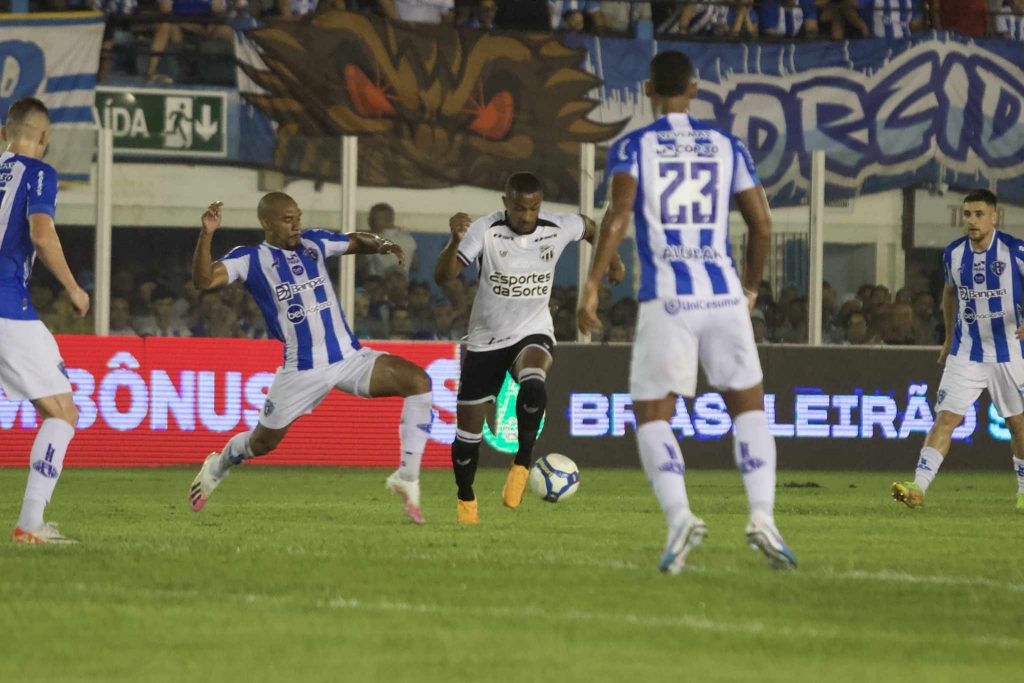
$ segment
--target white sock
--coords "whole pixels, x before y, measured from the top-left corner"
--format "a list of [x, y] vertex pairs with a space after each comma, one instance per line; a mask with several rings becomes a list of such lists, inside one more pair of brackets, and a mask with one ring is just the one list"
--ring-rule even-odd
[[400, 424], [401, 459], [398, 474], [401, 479], [407, 481], [417, 481], [419, 477], [422, 455], [430, 434], [433, 417], [433, 396], [431, 391], [422, 394], [405, 397]]
[[222, 451], [219, 459], [215, 460], [213, 475], [219, 478], [225, 476], [231, 467], [242, 464], [245, 460], [254, 457], [249, 442], [253, 430], [249, 430], [235, 435], [229, 440]]
[[934, 448], [925, 446], [920, 452], [920, 456], [915, 475], [915, 483], [925, 492], [935, 477], [942, 463], [944, 458], [942, 454]]
[[673, 523], [679, 514], [689, 510], [689, 504], [685, 486], [684, 475], [685, 467], [678, 441], [667, 421], [652, 421], [637, 427], [636, 434], [641, 462], [649, 481], [669, 523]]
[[32, 447], [30, 457], [30, 470], [22, 507], [17, 526], [25, 531], [36, 531], [44, 524], [43, 511], [51, 498], [61, 471], [64, 457], [75, 432], [74, 427], [64, 420], [56, 418], [49, 418], [43, 421]]
[[733, 441], [735, 462], [743, 478], [752, 516], [759, 516], [774, 524], [773, 515], [776, 479], [776, 446], [774, 438], [770, 433], [764, 410], [743, 412], [734, 419], [734, 432]]
[[1017, 477], [1018, 485], [1018, 493], [1024, 493], [1024, 460], [1014, 456], [1013, 459], [1014, 469]]

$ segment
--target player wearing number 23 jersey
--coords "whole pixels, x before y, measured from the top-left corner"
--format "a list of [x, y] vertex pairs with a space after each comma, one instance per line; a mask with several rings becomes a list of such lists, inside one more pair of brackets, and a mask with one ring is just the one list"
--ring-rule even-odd
[[[630, 369], [630, 384], [640, 458], [668, 522], [668, 538], [658, 569], [671, 574], [682, 571], [688, 551], [700, 544], [706, 532], [704, 522], [690, 511], [685, 485], [682, 453], [670, 423], [679, 397], [695, 395], [699, 361], [710, 385], [720, 392], [733, 423], [735, 460], [744, 480], [752, 513], [746, 541], [764, 552], [775, 569], [795, 568], [795, 559], [773, 524], [776, 450], [763, 407], [762, 375], [749, 314], [769, 247], [771, 223], [766, 200], [749, 153], [737, 138], [689, 116], [689, 106], [697, 91], [692, 64], [685, 54], [670, 50], [654, 57], [644, 88], [658, 119], [616, 141], [609, 150], [607, 175], [611, 180], [611, 203], [602, 223], [599, 241], [577, 315], [581, 331], [596, 329], [597, 285], [633, 218], [640, 266], [639, 311]], [[749, 229], [742, 283], [733, 263], [728, 238], [730, 202], [734, 199]]]

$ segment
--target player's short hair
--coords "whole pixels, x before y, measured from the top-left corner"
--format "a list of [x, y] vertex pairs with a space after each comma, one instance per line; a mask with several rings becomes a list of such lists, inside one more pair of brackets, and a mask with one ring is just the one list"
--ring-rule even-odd
[[994, 208], [998, 206], [998, 202], [997, 197], [994, 193], [987, 189], [978, 188], [971, 191], [964, 197], [963, 202], [964, 203], [982, 202]]
[[5, 125], [12, 134], [17, 135], [21, 133], [25, 125], [36, 115], [40, 115], [45, 116], [48, 122], [50, 119], [48, 110], [43, 102], [36, 98], [32, 97], [23, 97], [12, 103], [8, 109], [5, 121]]
[[672, 50], [658, 53], [650, 62], [650, 82], [655, 94], [661, 96], [668, 97], [684, 95], [690, 86], [692, 80], [693, 68], [690, 58], [685, 54], [679, 51]]
[[297, 202], [289, 195], [282, 192], [274, 191], [266, 194], [260, 199], [257, 209], [258, 218], [262, 219], [268, 216], [273, 207], [284, 202], [289, 202], [297, 205]]
[[538, 177], [532, 173], [526, 172], [516, 172], [509, 176], [505, 185], [505, 191], [507, 195], [517, 194], [522, 195], [539, 193], [543, 191], [543, 187]]

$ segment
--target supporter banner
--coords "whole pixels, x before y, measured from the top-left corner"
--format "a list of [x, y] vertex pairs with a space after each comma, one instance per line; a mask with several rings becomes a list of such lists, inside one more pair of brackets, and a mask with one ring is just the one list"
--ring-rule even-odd
[[87, 181], [96, 145], [95, 126], [93, 111], [95, 85], [105, 21], [101, 13], [43, 14], [30, 15], [0, 14], [0, 117], [5, 116], [10, 103], [22, 97], [35, 96], [42, 100], [50, 110], [53, 126], [50, 145], [45, 160], [54, 166], [63, 180]]
[[827, 151], [827, 194], [830, 200], [939, 181], [957, 187], [992, 186], [1005, 200], [1024, 202], [1024, 42], [972, 39], [954, 34], [930, 33], [903, 40], [870, 39], [840, 42], [754, 44], [639, 40], [551, 34], [492, 34], [444, 27], [410, 26], [343, 12], [327, 12], [308, 22], [271, 22], [237, 41], [242, 95], [275, 122], [274, 165], [284, 170], [331, 178], [338, 177], [338, 136], [361, 134], [359, 182], [366, 185], [436, 187], [462, 183], [497, 189], [509, 170], [533, 170], [547, 180], [549, 196], [571, 201], [577, 198], [576, 159], [579, 142], [603, 142], [653, 120], [642, 89], [651, 56], [658, 50], [682, 49], [694, 59], [701, 90], [692, 112], [748, 142], [774, 206], [806, 203], [811, 150]]
[[1004, 199], [1024, 204], [1024, 42], [1005, 40], [974, 40], [957, 34], [929, 33], [902, 40], [877, 39], [786, 44], [650, 42], [631, 40], [582, 38], [577, 42], [588, 49], [588, 68], [602, 81], [601, 104], [589, 117], [606, 123], [629, 118], [628, 130], [650, 122], [649, 101], [642, 94], [642, 81], [647, 78], [649, 60], [656, 50], [680, 49], [692, 56], [700, 82], [700, 93], [691, 110], [696, 116], [713, 122], [747, 143], [774, 205], [806, 203], [810, 150], [826, 150], [827, 196], [832, 199], [942, 181], [955, 187], [990, 186]]
[[465, 184], [498, 189], [512, 171], [532, 171], [543, 179], [548, 197], [578, 200], [579, 143], [608, 140], [621, 129], [621, 123], [597, 123], [586, 116], [598, 103], [586, 95], [601, 82], [580, 68], [586, 52], [563, 45], [558, 35], [549, 33], [495, 35], [440, 26], [391, 23], [379, 17], [329, 10], [304, 23], [272, 19], [237, 43], [240, 93], [275, 122], [274, 165], [284, 170], [334, 179], [339, 175], [339, 136], [361, 134], [358, 171], [360, 185], [429, 188]]
[[[236, 432], [254, 427], [281, 356], [278, 342], [241, 340], [62, 336], [58, 338], [81, 417], [67, 463], [74, 466], [162, 465], [199, 462]], [[806, 348], [762, 346], [766, 393], [766, 412], [777, 443], [781, 468], [842, 469], [912, 469], [925, 435], [934, 420], [933, 403], [940, 375], [935, 349]], [[560, 345], [548, 380], [549, 404], [537, 446], [538, 453], [562, 452], [586, 466], [637, 467], [634, 417], [628, 390], [629, 347], [625, 345]], [[277, 452], [258, 461], [269, 463], [391, 467], [397, 465], [400, 398], [364, 400], [334, 391], [314, 412], [298, 420]], [[424, 461], [425, 467], [450, 467], [450, 445], [454, 438], [460, 348], [454, 343], [408, 342], [370, 345], [406, 357], [427, 370], [434, 387], [435, 415]], [[696, 399], [680, 400], [672, 422], [689, 467], [732, 467], [732, 425], [720, 395], [700, 385]], [[1009, 430], [985, 395], [953, 435], [953, 453], [944, 467], [1010, 468]], [[9, 402], [0, 391], [0, 466], [24, 467], [39, 421], [29, 402]], [[508, 379], [484, 431], [483, 465], [507, 467], [516, 450], [517, 428], [515, 413], [517, 386]]]
[[[77, 433], [66, 461], [71, 466], [145, 466], [200, 462], [211, 451], [220, 450], [232, 434], [255, 427], [276, 368], [281, 364], [281, 346], [277, 341], [69, 336], [57, 338], [74, 391], [74, 401], [80, 413]], [[402, 407], [401, 398], [363, 399], [334, 391], [315, 411], [299, 420], [276, 452], [259, 461], [281, 464], [318, 464], [397, 467], [399, 456], [398, 426]], [[454, 439], [455, 385], [458, 375], [458, 346], [451, 343], [381, 343], [372, 347], [398, 354], [427, 369], [435, 387], [435, 420], [424, 461], [426, 466], [450, 467], [450, 443]], [[39, 420], [29, 401], [9, 402], [0, 390], [0, 466], [25, 466]]]

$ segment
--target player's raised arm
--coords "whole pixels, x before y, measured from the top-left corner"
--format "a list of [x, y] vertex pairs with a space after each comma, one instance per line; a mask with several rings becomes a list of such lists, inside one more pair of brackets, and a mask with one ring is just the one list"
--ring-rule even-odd
[[748, 306], [752, 311], [763, 274], [764, 264], [767, 258], [770, 246], [771, 224], [770, 210], [764, 190], [761, 184], [735, 194], [737, 205], [748, 227], [748, 237], [742, 279], [742, 285], [748, 301]]
[[68, 266], [52, 217], [46, 213], [33, 213], [29, 215], [30, 238], [41, 261], [67, 291], [71, 302], [80, 316], [85, 316], [88, 312], [90, 303], [88, 294], [79, 286]]
[[597, 316], [598, 290], [601, 279], [610, 269], [614, 261], [620, 260], [617, 251], [628, 230], [637, 193], [637, 179], [627, 173], [617, 173], [612, 177], [610, 205], [604, 216], [588, 278], [581, 295], [577, 318], [578, 328], [585, 333], [601, 330], [601, 323]]
[[450, 239], [436, 261], [434, 279], [437, 284], [442, 285], [455, 279], [466, 264], [459, 257], [459, 248], [467, 232], [472, 221], [469, 215], [464, 213], [457, 213], [450, 218], [449, 224], [451, 235]]
[[345, 234], [349, 241], [349, 245], [346, 254], [394, 254], [397, 258], [399, 266], [405, 267], [405, 254], [399, 245], [387, 239], [369, 232], [355, 232]]
[[201, 231], [194, 254], [192, 268], [192, 277], [193, 283], [198, 289], [203, 290], [213, 289], [228, 284], [228, 272], [223, 263], [213, 262], [211, 254], [211, 245], [213, 234], [221, 226], [221, 202], [213, 202], [202, 216], [202, 226]]

